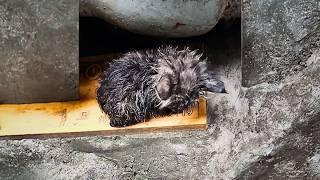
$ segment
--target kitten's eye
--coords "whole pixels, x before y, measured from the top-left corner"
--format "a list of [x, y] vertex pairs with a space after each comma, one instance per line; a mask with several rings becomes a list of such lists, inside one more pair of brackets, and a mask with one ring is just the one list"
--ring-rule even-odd
[[158, 92], [161, 99], [165, 100], [169, 98], [170, 94], [168, 90], [164, 89], [159, 89]]

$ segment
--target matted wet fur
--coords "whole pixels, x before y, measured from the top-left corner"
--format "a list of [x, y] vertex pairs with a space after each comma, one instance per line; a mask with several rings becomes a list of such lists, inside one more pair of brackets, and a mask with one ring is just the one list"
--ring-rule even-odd
[[159, 114], [167, 114], [181, 112], [185, 109], [190, 107], [196, 102], [203, 91], [220, 92], [224, 92], [224, 84], [220, 80], [216, 79], [212, 72], [207, 71], [206, 59], [200, 54], [187, 48], [179, 50], [177, 47], [165, 46], [160, 48], [143, 51], [135, 51], [127, 53], [120, 58], [112, 61], [107, 69], [101, 75], [97, 92], [97, 100], [100, 107], [110, 117], [110, 125], [113, 127], [123, 127], [147, 120]]

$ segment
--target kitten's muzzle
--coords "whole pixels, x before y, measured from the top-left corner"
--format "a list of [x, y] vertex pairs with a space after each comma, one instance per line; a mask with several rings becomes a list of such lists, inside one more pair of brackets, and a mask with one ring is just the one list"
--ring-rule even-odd
[[221, 93], [227, 93], [225, 89], [224, 82], [221, 81], [216, 79], [210, 79], [209, 81], [208, 79], [206, 86], [206, 90], [210, 92]]

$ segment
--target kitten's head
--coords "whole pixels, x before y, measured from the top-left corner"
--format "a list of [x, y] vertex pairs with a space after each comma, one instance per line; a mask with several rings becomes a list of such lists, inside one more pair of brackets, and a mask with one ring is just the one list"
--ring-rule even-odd
[[[167, 48], [158, 51], [159, 55], [158, 59], [159, 65], [157, 69], [159, 76], [159, 80], [156, 87], [157, 92], [161, 101], [159, 109], [168, 108], [175, 112], [180, 112], [187, 108], [192, 106], [199, 98], [201, 92], [206, 88], [209, 77], [212, 83], [215, 79], [210, 77], [207, 71], [207, 66], [206, 59], [202, 59], [202, 54], [197, 54], [197, 51], [192, 51], [187, 48], [180, 50], [176, 48], [167, 47]], [[217, 79], [216, 78], [216, 83], [222, 82]]]

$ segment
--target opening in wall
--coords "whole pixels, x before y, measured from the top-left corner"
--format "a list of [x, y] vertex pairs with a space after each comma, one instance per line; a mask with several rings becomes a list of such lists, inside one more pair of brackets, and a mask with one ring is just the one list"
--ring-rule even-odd
[[[218, 77], [224, 81], [227, 93], [227, 96], [238, 96], [241, 83], [241, 20], [239, 19], [226, 20], [222, 19], [211, 31], [204, 35], [196, 37], [186, 38], [164, 38], [145, 36], [129, 32], [113, 26], [100, 19], [91, 17], [80, 17], [80, 71], [88, 78], [98, 79], [102, 69], [97, 65], [120, 57], [126, 53], [135, 50], [143, 50], [157, 48], [162, 45], [170, 45], [182, 48], [187, 46], [192, 50], [198, 49], [204, 56], [208, 58], [208, 69], [214, 71]], [[219, 94], [212, 93], [208, 93], [207, 96], [210, 99], [217, 99], [212, 101], [208, 100], [208, 114], [210, 115], [210, 109], [215, 108], [219, 102]], [[215, 118], [209, 117], [207, 122], [212, 123]]]

